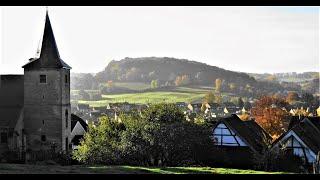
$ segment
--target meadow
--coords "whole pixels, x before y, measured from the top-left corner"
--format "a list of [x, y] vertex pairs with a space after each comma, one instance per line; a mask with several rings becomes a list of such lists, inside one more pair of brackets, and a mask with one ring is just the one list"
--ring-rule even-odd
[[73, 165], [68, 166], [52, 165], [43, 165], [21, 164], [0, 164], [0, 174], [283, 174], [283, 172], [271, 172], [248, 170], [237, 169], [223, 168], [201, 167], [150, 167], [128, 166], [95, 166]]
[[[140, 91], [140, 92], [109, 94], [102, 94], [102, 99], [93, 101], [87, 100], [78, 100], [78, 103], [88, 104], [92, 107], [98, 107], [105, 106], [109, 103], [122, 102], [134, 103], [143, 104], [164, 102], [167, 103], [173, 103], [180, 102], [193, 103], [197, 102], [200, 103], [207, 92], [215, 89], [212, 87], [203, 86], [193, 87], [176, 87], [168, 89], [150, 89], [150, 86], [148, 84], [140, 83], [122, 83], [116, 82], [118, 83], [114, 83], [115, 86], [125, 88], [136, 91]], [[86, 92], [91, 93], [99, 93], [99, 90], [85, 90]], [[222, 97], [226, 98], [233, 95], [232, 94], [222, 93]], [[75, 94], [79, 92], [79, 90], [73, 90], [70, 92]]]

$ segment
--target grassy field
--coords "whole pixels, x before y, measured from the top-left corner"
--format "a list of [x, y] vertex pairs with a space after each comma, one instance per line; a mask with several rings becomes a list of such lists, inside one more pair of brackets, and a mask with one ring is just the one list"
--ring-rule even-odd
[[137, 82], [114, 82], [114, 86], [119, 87], [126, 88], [132, 90], [142, 90], [149, 89], [151, 87], [150, 84], [143, 83]]
[[93, 107], [105, 106], [106, 104], [114, 102], [119, 102], [140, 103], [156, 103], [165, 102], [169, 103], [176, 102], [191, 102], [195, 100], [201, 99], [204, 95], [202, 94], [182, 93], [174, 92], [148, 92], [144, 93], [125, 94], [109, 95], [101, 95], [103, 96], [103, 100], [95, 101], [79, 101], [79, 103], [83, 103], [88, 104]]
[[[102, 100], [95, 101], [79, 100], [78, 103], [83, 103], [88, 104], [92, 107], [98, 107], [105, 106], [109, 103], [120, 102], [139, 103], [143, 104], [150, 103], [155, 103], [164, 102], [168, 103], [183, 102], [188, 102], [186, 103], [195, 102], [201, 102], [203, 98], [208, 91], [214, 89], [211, 87], [200, 86], [202, 87], [176, 87], [169, 90], [157, 90], [142, 92], [126, 93], [110, 94], [106, 94], [102, 95]], [[149, 88], [149, 84], [139, 83], [122, 83], [116, 82], [115, 85], [119, 87], [124, 87], [128, 89], [135, 90], [145, 90]], [[89, 93], [99, 93], [99, 90], [85, 90]], [[77, 94], [80, 90], [72, 90], [71, 93]], [[222, 96], [228, 96], [231, 94], [223, 93]]]
[[37, 165], [15, 164], [0, 164], [0, 174], [57, 174], [55, 173], [64, 174], [284, 174], [281, 172], [269, 172], [249, 170], [232, 169], [222, 168], [200, 167], [166, 167], [162, 168], [158, 167], [148, 167], [126, 166], [89, 166], [75, 165], [69, 166], [47, 165]]
[[140, 103], [154, 103], [165, 102], [169, 103], [180, 102], [186, 102], [201, 101], [207, 91], [208, 90], [191, 88], [184, 87], [180, 87], [182, 88], [177, 88], [172, 91], [156, 91], [152, 92], [132, 93], [119, 94], [107, 95], [102, 95], [103, 100], [95, 101], [79, 101], [79, 103], [84, 103], [88, 104], [93, 107], [105, 106], [106, 104], [114, 102], [119, 102]]

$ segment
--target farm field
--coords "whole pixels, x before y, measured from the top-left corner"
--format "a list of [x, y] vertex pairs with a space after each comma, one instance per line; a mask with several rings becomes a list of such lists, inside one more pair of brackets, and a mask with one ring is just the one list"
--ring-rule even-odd
[[144, 104], [149, 103], [157, 103], [164, 102], [168, 103], [181, 102], [192, 102], [197, 100], [201, 100], [202, 97], [204, 97], [205, 93], [185, 92], [164, 92], [160, 91], [162, 92], [155, 92], [133, 93], [122, 94], [108, 95], [102, 95], [103, 100], [93, 101], [83, 101], [81, 100], [77, 102], [79, 103], [83, 103], [88, 104], [93, 107], [98, 107], [107, 105], [109, 103], [119, 102], [140, 103]]
[[[208, 90], [198, 89], [189, 88], [181, 87], [183, 88], [178, 88], [173, 91], [156, 91], [137, 93], [111, 94], [113, 95], [102, 95], [102, 100], [94, 101], [89, 101], [79, 100], [78, 103], [83, 103], [88, 104], [93, 107], [98, 107], [105, 106], [109, 103], [120, 102], [139, 103], [143, 104], [150, 103], [158, 103], [163, 102], [167, 103], [184, 102], [201, 102], [202, 99], [205, 95]], [[228, 94], [223, 94], [224, 97]]]
[[132, 90], [145, 90], [150, 88], [150, 84], [143, 83], [139, 82], [131, 82], [133, 83], [127, 82], [114, 82], [114, 86], [118, 87], [125, 88]]
[[200, 167], [149, 167], [127, 166], [90, 166], [74, 165], [70, 166], [48, 165], [39, 165], [17, 164], [0, 164], [0, 174], [285, 174], [282, 172], [269, 172], [249, 170], [222, 168]]
[[[210, 90], [213, 90], [213, 88], [204, 86], [196, 87], [176, 87], [165, 90], [166, 89], [153, 90], [149, 89], [149, 85], [142, 83], [120, 83], [118, 82], [114, 84], [117, 86], [125, 87], [125, 88], [137, 91], [144, 91], [142, 92], [123, 93], [111, 94], [102, 94], [102, 99], [94, 101], [84, 100], [79, 100], [78, 103], [88, 104], [92, 107], [98, 107], [105, 106], [109, 103], [121, 102], [136, 103], [142, 104], [153, 103], [158, 103], [163, 102], [167, 103], [184, 102], [190, 103], [191, 102], [201, 102], [206, 93]], [[99, 93], [99, 90], [85, 90], [86, 92], [91, 93]], [[71, 94], [72, 93], [78, 94], [79, 90], [71, 90]], [[229, 96], [231, 95], [223, 92], [222, 96]]]

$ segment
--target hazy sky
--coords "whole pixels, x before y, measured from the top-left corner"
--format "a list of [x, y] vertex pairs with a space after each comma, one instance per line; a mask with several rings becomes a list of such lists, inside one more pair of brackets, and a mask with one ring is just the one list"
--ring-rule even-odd
[[[264, 73], [264, 72], [290, 72], [319, 71], [319, 7], [164, 7], [91, 7], [49, 7], [49, 14], [59, 50], [62, 59], [72, 66], [72, 72], [97, 72], [103, 70], [110, 60], [119, 60], [125, 57], [138, 57], [153, 56], [183, 58], [202, 62], [235, 71]], [[45, 7], [0, 7], [0, 74], [23, 74], [21, 66], [28, 62], [29, 58], [34, 57], [44, 28]]]

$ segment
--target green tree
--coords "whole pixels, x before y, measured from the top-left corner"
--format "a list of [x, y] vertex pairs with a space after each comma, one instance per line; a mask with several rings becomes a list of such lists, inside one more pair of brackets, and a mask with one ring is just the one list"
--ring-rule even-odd
[[78, 150], [74, 151], [73, 158], [83, 163], [90, 164], [102, 164], [100, 163], [109, 164], [116, 164], [118, 159], [117, 158], [120, 152], [117, 147], [117, 142], [122, 131], [124, 130], [122, 124], [116, 121], [109, 120], [107, 116], [104, 116], [99, 119], [99, 123], [96, 127], [92, 124], [89, 124], [89, 129], [87, 133], [85, 133], [84, 140], [80, 142], [80, 146], [79, 146]]
[[147, 166], [149, 165], [156, 166], [166, 165], [167, 166], [177, 166], [195, 164], [205, 160], [208, 155], [203, 152], [203, 149], [209, 150], [212, 144], [210, 137], [210, 129], [201, 125], [201, 120], [197, 123], [186, 121], [183, 112], [173, 104], [156, 104], [149, 107], [139, 115], [138, 113], [133, 113], [128, 115], [122, 114], [120, 116], [121, 122], [115, 121], [111, 121], [104, 117], [100, 119], [100, 123], [95, 127], [89, 124], [89, 130], [85, 135], [84, 139], [81, 143], [78, 150], [74, 152], [73, 157], [81, 162], [89, 164], [105, 164], [114, 165], [121, 164]]
[[308, 93], [304, 93], [301, 95], [301, 99], [304, 103], [305, 102], [310, 105], [311, 104], [313, 104], [315, 100], [314, 96], [312, 94]]

